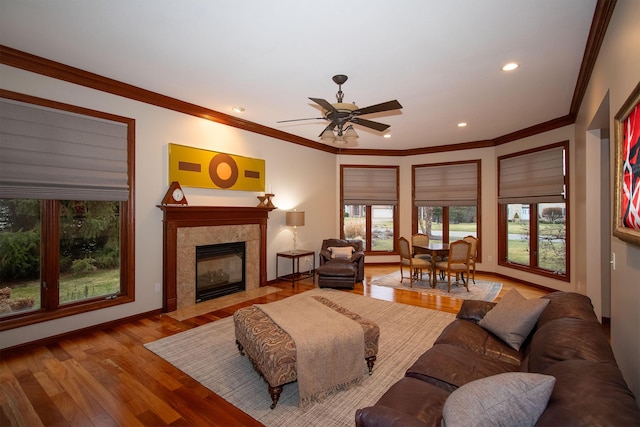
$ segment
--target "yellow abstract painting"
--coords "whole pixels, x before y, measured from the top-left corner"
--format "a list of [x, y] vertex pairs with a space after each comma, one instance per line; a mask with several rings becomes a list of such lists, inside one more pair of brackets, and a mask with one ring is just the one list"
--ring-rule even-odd
[[178, 181], [182, 186], [247, 191], [265, 191], [265, 160], [251, 158], [169, 143], [169, 182]]

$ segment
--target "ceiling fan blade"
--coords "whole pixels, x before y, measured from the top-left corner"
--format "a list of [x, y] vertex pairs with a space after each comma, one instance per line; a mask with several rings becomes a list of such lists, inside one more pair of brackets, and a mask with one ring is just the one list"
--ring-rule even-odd
[[368, 120], [358, 117], [355, 117], [350, 120], [351, 122], [361, 126], [367, 127], [378, 131], [383, 131], [389, 128], [391, 126], [386, 124], [385, 124]]
[[396, 100], [392, 100], [394, 101], [390, 101], [374, 105], [357, 109], [352, 112], [352, 114], [362, 115], [393, 110], [402, 108], [402, 105]]
[[313, 101], [328, 111], [337, 111], [329, 102], [323, 99], [309, 97], [309, 99]]
[[325, 120], [325, 118], [321, 117], [319, 118], [308, 118], [296, 119], [277, 121], [276, 123], [294, 122], [296, 121], [315, 120]]

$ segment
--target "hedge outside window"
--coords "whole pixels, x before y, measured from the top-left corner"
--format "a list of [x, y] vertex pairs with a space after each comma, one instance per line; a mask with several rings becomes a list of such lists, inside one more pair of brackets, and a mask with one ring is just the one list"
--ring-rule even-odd
[[341, 204], [343, 208], [341, 219], [342, 238], [363, 240], [365, 252], [394, 252], [398, 223], [397, 211], [398, 197], [399, 168], [395, 166], [381, 166], [341, 165]]
[[134, 120], [2, 90], [0, 101], [0, 256], [3, 260], [0, 270], [0, 330], [24, 325], [132, 301], [134, 297], [133, 248], [133, 213], [129, 208], [132, 198], [134, 138]]
[[569, 259], [569, 220], [567, 156], [568, 142], [563, 142], [498, 158], [499, 174], [499, 243], [498, 252], [500, 265], [569, 281]]

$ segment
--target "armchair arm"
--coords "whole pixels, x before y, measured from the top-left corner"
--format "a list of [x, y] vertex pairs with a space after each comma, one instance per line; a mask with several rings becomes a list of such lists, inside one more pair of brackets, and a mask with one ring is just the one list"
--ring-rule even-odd
[[364, 252], [354, 252], [351, 258], [351, 262], [359, 262], [359, 260], [364, 258], [365, 255]]
[[360, 252], [356, 252], [352, 255], [351, 262], [355, 263], [357, 267], [357, 272], [356, 281], [361, 283], [364, 279], [365, 253], [361, 251]]
[[319, 254], [320, 260], [320, 266], [331, 259], [331, 252], [327, 249], [322, 249]]

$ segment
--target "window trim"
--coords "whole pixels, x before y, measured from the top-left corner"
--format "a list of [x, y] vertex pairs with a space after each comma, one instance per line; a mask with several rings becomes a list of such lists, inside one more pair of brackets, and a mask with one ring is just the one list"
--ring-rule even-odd
[[[394, 207], [393, 229], [394, 233], [393, 246], [391, 251], [374, 251], [366, 248], [371, 248], [372, 232], [371, 227], [367, 227], [365, 231], [365, 247], [364, 249], [365, 255], [390, 255], [398, 253], [397, 240], [399, 236], [400, 198], [399, 184], [400, 176], [400, 167], [393, 165], [350, 165], [340, 164], [340, 208], [339, 216], [340, 238], [344, 240], [344, 208], [345, 204], [344, 197], [344, 168], [361, 168], [384, 169], [395, 169], [396, 173], [396, 193], [397, 201]], [[372, 210], [368, 204], [363, 206], [367, 206], [366, 213], [366, 224], [372, 225]]]
[[[542, 151], [560, 147], [564, 147], [564, 163], [565, 173], [564, 180], [565, 202], [565, 216], [566, 250], [565, 258], [566, 262], [565, 274], [557, 274], [550, 270], [541, 268], [537, 264], [537, 258], [530, 249], [530, 266], [510, 262], [507, 257], [508, 255], [508, 225], [507, 204], [498, 203], [498, 265], [504, 267], [567, 282], [571, 281], [571, 253], [570, 224], [571, 220], [570, 211], [570, 181], [569, 140], [563, 141], [530, 149], [508, 154], [497, 158], [497, 169], [498, 195], [499, 193], [500, 171], [500, 160], [504, 158], [530, 154], [538, 151]], [[535, 212], [536, 218], [535, 222], [536, 228], [533, 227], [534, 223], [531, 223], [530, 232], [531, 234], [530, 243], [535, 239], [537, 248], [538, 243], [537, 228], [539, 224], [537, 219], [539, 203], [522, 203], [530, 206], [530, 212]]]
[[[37, 310], [0, 318], [0, 331], [12, 329], [101, 309], [135, 301], [135, 211], [134, 207], [135, 193], [135, 119], [125, 117], [77, 106], [6, 90], [0, 88], [0, 97], [69, 112], [124, 123], [127, 127], [127, 139], [128, 175], [129, 195], [127, 201], [120, 202], [120, 222], [121, 239], [120, 276], [121, 290], [119, 295], [110, 299], [96, 299], [48, 310], [44, 306]], [[40, 250], [45, 250], [44, 245], [57, 245], [58, 241], [45, 236], [43, 231], [42, 241], [44, 247]], [[54, 270], [57, 276], [58, 264], [44, 265], [42, 268]], [[52, 208], [46, 206], [54, 201], [44, 200], [45, 210]], [[45, 221], [54, 221], [54, 215], [47, 215]], [[53, 271], [42, 271], [41, 275], [50, 274]], [[47, 224], [47, 228], [51, 231], [53, 224]]]

